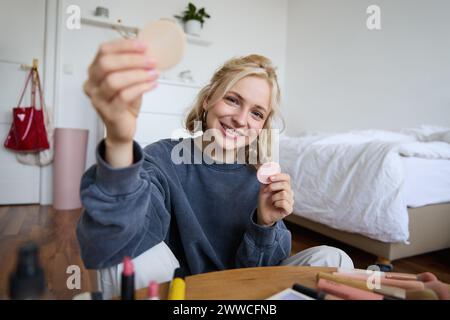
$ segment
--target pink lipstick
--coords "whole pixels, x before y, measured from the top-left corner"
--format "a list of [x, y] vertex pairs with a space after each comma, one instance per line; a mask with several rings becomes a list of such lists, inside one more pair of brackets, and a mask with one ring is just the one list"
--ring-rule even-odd
[[121, 280], [121, 299], [124, 300], [134, 300], [134, 291], [135, 293], [134, 286], [134, 267], [132, 261], [130, 257], [126, 256], [123, 261], [123, 270]]

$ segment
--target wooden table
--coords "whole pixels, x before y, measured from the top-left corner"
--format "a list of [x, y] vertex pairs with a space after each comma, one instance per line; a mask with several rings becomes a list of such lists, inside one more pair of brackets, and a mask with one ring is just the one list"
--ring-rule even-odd
[[[206, 273], [186, 277], [186, 300], [252, 300], [250, 299], [263, 300], [287, 288], [291, 287], [295, 282], [311, 288], [316, 288], [316, 276], [318, 272], [325, 272], [330, 273], [336, 271], [336, 268], [294, 266], [293, 266], [277, 266], [273, 267], [265, 267], [234, 269], [230, 270]], [[166, 299], [170, 282], [160, 284], [160, 298]], [[136, 291], [136, 300], [147, 299], [147, 287]]]

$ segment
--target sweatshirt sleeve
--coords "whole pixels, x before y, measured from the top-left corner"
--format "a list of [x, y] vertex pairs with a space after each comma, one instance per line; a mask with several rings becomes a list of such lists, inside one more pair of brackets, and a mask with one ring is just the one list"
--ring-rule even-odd
[[277, 265], [283, 260], [289, 257], [291, 249], [291, 234], [284, 224], [282, 220], [277, 221], [273, 226], [269, 227], [259, 226], [254, 220], [255, 210], [250, 220], [251, 220], [236, 254], [236, 268], [247, 267], [272, 266]]
[[126, 168], [113, 168], [104, 161], [105, 144], [103, 140], [99, 145], [96, 152], [97, 164], [88, 169], [81, 179], [80, 195], [83, 206], [83, 212], [77, 226], [77, 237], [80, 245], [82, 258], [86, 267], [90, 269], [98, 269], [110, 267], [119, 264], [125, 256], [135, 257], [164, 240], [168, 231], [170, 221], [169, 202], [167, 181], [162, 173], [155, 165], [147, 164], [143, 170], [144, 159], [143, 151], [135, 141], [133, 147], [134, 163]]

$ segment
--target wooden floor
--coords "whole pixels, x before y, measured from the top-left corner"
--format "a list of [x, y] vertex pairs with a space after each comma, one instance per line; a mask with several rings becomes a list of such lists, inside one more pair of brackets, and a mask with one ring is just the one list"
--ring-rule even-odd
[[[75, 227], [80, 215], [80, 210], [66, 211], [54, 211], [51, 207], [35, 205], [27, 206], [0, 206], [0, 297], [5, 297], [8, 293], [9, 275], [15, 267], [18, 247], [28, 240], [34, 240], [39, 246], [41, 263], [45, 271], [47, 287], [55, 299], [71, 299], [75, 294], [96, 288], [95, 272], [85, 270], [80, 255], [79, 247], [75, 233]], [[66, 283], [70, 274], [65, 273], [69, 265], [78, 265], [81, 270], [81, 290], [68, 290]]]
[[[40, 258], [46, 274], [47, 286], [55, 299], [71, 299], [75, 294], [96, 289], [96, 281], [95, 272], [86, 270], [83, 265], [75, 233], [75, 227], [80, 215], [80, 210], [64, 211], [54, 211], [51, 207], [34, 205], [26, 206], [0, 206], [0, 299], [8, 296], [8, 290], [9, 276], [16, 263], [17, 248], [27, 240], [35, 240], [40, 247]], [[288, 228], [292, 231], [293, 238], [292, 247], [292, 254], [310, 247], [324, 244], [341, 248], [349, 254], [358, 268], [365, 268], [375, 262], [375, 256], [292, 224], [287, 223]], [[442, 281], [450, 283], [450, 249], [409, 258], [401, 259], [394, 262], [395, 271], [417, 273], [425, 271], [433, 272]], [[81, 270], [81, 290], [68, 290], [66, 283], [70, 274], [65, 273], [69, 265], [78, 265]]]

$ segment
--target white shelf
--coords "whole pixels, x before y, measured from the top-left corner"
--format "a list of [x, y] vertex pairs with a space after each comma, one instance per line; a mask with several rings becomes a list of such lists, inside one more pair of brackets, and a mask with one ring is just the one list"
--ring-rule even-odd
[[[100, 27], [107, 28], [115, 30], [120, 30], [137, 35], [139, 28], [135, 26], [126, 25], [118, 20], [114, 21], [108, 18], [94, 17], [96, 16], [88, 18], [84, 17], [81, 18], [81, 23], [88, 25]], [[200, 38], [202, 37], [186, 34], [185, 33], [187, 42], [196, 45], [205, 46], [209, 46], [212, 42], [208, 40]]]
[[112, 21], [105, 18], [94, 17], [88, 18], [82, 17], [80, 22], [88, 25], [100, 27], [113, 29], [114, 30], [119, 30], [119, 29], [136, 34], [137, 34], [139, 28], [132, 26], [125, 25], [122, 23], [118, 21]]

